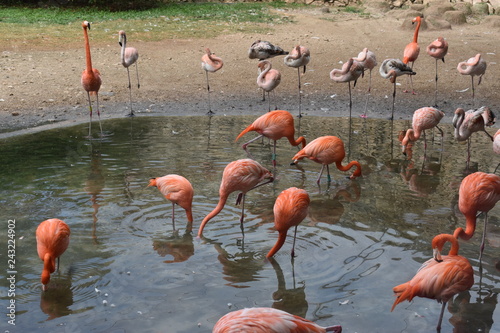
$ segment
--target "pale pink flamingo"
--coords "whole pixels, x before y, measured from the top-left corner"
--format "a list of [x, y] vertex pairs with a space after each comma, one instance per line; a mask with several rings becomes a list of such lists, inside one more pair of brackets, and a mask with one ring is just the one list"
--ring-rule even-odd
[[484, 219], [484, 225], [482, 239], [481, 243], [479, 260], [481, 260], [482, 255], [485, 245], [485, 239], [488, 216], [488, 212], [495, 207], [496, 203], [500, 200], [500, 178], [498, 175], [481, 172], [475, 172], [465, 177], [462, 181], [459, 190], [459, 198], [458, 205], [459, 209], [466, 218], [466, 226], [465, 230], [459, 226], [454, 232], [454, 237], [469, 240], [473, 235], [475, 230], [478, 213], [483, 212], [485, 216]]
[[352, 58], [350, 58], [347, 62], [343, 64], [342, 69], [333, 69], [330, 73], [330, 78], [334, 81], [338, 83], [343, 83], [348, 82], [350, 102], [349, 100], [349, 114], [351, 118], [352, 104], [351, 85], [351, 81], [354, 81], [354, 87], [356, 86], [356, 82], [359, 77], [364, 75], [364, 70], [363, 66]]
[[299, 117], [302, 117], [301, 112], [301, 80], [300, 67], [303, 67], [303, 73], [305, 74], [306, 70], [306, 66], [310, 61], [310, 52], [308, 48], [300, 45], [296, 45], [293, 49], [286, 57], [285, 55], [284, 61], [285, 65], [290, 67], [297, 68], [298, 78], [298, 84], [299, 106]]
[[[414, 33], [413, 41], [411, 43], [407, 44], [404, 50], [403, 63], [405, 64], [412, 63], [410, 67], [412, 69], [415, 61], [418, 57], [420, 51], [420, 47], [418, 43], [418, 37], [419, 31], [421, 24], [421, 17], [417, 16], [412, 20], [412, 24], [417, 23]], [[412, 76], [408, 76], [411, 83], [412, 94], [416, 94], [413, 88]], [[403, 92], [409, 92], [407, 89]]]
[[217, 71], [223, 67], [223, 60], [219, 57], [215, 56], [210, 50], [209, 48], [205, 48], [205, 53], [201, 59], [201, 65], [203, 70], [205, 70], [206, 74], [207, 87], [208, 97], [209, 110], [206, 115], [212, 115], [215, 113], [211, 110], [210, 95], [210, 89], [208, 71], [213, 73]]
[[[474, 283], [474, 272], [468, 260], [458, 254], [459, 246], [458, 240], [452, 235], [448, 234], [441, 234], [434, 237], [432, 241], [433, 257], [424, 263], [421, 266], [414, 277], [409, 281], [393, 288], [394, 293], [397, 297], [391, 309], [393, 311], [396, 305], [406, 300], [411, 301], [415, 296], [434, 299], [439, 303], [443, 303], [437, 325], [437, 331], [440, 331], [444, 310], [448, 301], [456, 294], [470, 289]], [[445, 242], [450, 242], [451, 246], [448, 255], [441, 255]]]
[[474, 76], [479, 76], [478, 85], [480, 85], [483, 76], [487, 68], [487, 62], [482, 58], [481, 54], [477, 53], [475, 57], [470, 58], [466, 61], [458, 63], [457, 69], [461, 75], [470, 75], [471, 77], [472, 88], [473, 106], [474, 108], [475, 99]]
[[236, 202], [237, 205], [241, 203], [242, 207], [240, 221], [240, 225], [243, 235], [244, 233], [243, 228], [245, 196], [247, 192], [262, 185], [270, 183], [274, 180], [272, 173], [257, 162], [250, 159], [241, 159], [229, 163], [225, 168], [223, 173], [219, 191], [219, 202], [215, 209], [204, 218], [200, 226], [198, 233], [198, 237], [202, 237], [203, 230], [208, 221], [217, 215], [224, 207], [229, 195], [233, 192], [239, 191], [239, 193]]
[[271, 42], [258, 40], [251, 45], [248, 51], [248, 55], [250, 59], [255, 59], [262, 60], [281, 55], [286, 55], [289, 53], [281, 48], [281, 47], [273, 45]]
[[[371, 93], [371, 86], [372, 72], [373, 68], [377, 65], [377, 62], [375, 54], [367, 48], [364, 48], [358, 55], [357, 57], [352, 59], [358, 62], [363, 66], [364, 70], [369, 70], [369, 80], [368, 95], [372, 94]], [[364, 113], [359, 117], [366, 118], [367, 106], [368, 100], [368, 96], [365, 104], [365, 108]]]
[[385, 59], [379, 69], [380, 75], [384, 78], [389, 78], [391, 83], [393, 83], [393, 94], [391, 119], [392, 121], [394, 117], [395, 100], [396, 94], [396, 77], [404, 75], [416, 75], [412, 68], [407, 65], [399, 59]]
[[271, 110], [269, 94], [280, 84], [281, 80], [281, 75], [279, 71], [275, 69], [272, 69], [272, 63], [266, 60], [263, 60], [258, 63], [259, 74], [256, 81], [258, 86], [265, 92], [267, 92], [268, 96], [269, 108], [268, 112]]
[[140, 87], [138, 69], [137, 61], [139, 57], [139, 54], [136, 48], [132, 47], [126, 47], [127, 39], [125, 31], [121, 30], [119, 33], [119, 44], [121, 47], [121, 62], [123, 66], [127, 69], [128, 79], [129, 85], [128, 83], [130, 102], [130, 112], [128, 116], [135, 116], [132, 107], [132, 102], [131, 83], [129, 69], [130, 66], [135, 63], [137, 79], [137, 84], [138, 90]]
[[267, 333], [324, 333], [328, 332], [341, 333], [343, 328], [339, 325], [327, 327], [322, 327], [309, 320], [288, 313], [284, 311], [272, 308], [247, 308], [235, 311], [227, 314], [220, 318], [214, 327], [211, 333], [234, 333], [238, 332]]
[[305, 137], [301, 136], [296, 140], [294, 139], [295, 131], [293, 116], [288, 111], [282, 110], [276, 110], [267, 113], [261, 116], [257, 119], [237, 136], [236, 141], [245, 134], [251, 131], [255, 131], [260, 134], [255, 138], [243, 144], [242, 148], [248, 153], [247, 146], [251, 143], [262, 137], [266, 137], [274, 141], [274, 148], [272, 158], [273, 162], [273, 166], [276, 166], [276, 141], [282, 138], [286, 137], [292, 146], [297, 146], [302, 143], [302, 149], [306, 144]]
[[429, 44], [426, 49], [427, 53], [436, 60], [435, 63], [435, 70], [436, 74], [435, 79], [435, 95], [434, 106], [437, 106], [437, 94], [438, 72], [438, 61], [441, 60], [445, 63], [445, 57], [448, 51], [448, 42], [442, 37], [438, 37], [437, 39]]
[[425, 130], [430, 129], [435, 127], [439, 130], [441, 134], [441, 138], [443, 138], [443, 131], [437, 126], [441, 120], [444, 116], [444, 112], [441, 111], [433, 107], [424, 107], [415, 111], [413, 115], [412, 124], [412, 129], [407, 130], [404, 137], [402, 141], [402, 147], [403, 153], [405, 153], [407, 144], [417, 141], [420, 137], [423, 132], [424, 140], [424, 149], [428, 148], [427, 147], [425, 132]]

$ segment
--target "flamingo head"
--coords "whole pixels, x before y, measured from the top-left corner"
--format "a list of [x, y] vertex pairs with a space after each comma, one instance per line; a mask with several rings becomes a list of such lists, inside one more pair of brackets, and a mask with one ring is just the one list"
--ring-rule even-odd
[[90, 28], [90, 23], [87, 21], [83, 21], [82, 26], [85, 30], [86, 29], [88, 28], [90, 31], [91, 26]]
[[149, 182], [148, 187], [153, 186], [153, 187], [157, 187], [157, 184], [156, 179], [158, 178], [151, 178]]
[[422, 18], [421, 16], [419, 16], [415, 17], [412, 21], [412, 24], [416, 23], [414, 22], [420, 23]]
[[121, 30], [120, 30], [118, 34], [119, 34], [119, 45], [122, 46], [122, 43], [125, 38], [126, 38], [126, 34], [125, 31]]

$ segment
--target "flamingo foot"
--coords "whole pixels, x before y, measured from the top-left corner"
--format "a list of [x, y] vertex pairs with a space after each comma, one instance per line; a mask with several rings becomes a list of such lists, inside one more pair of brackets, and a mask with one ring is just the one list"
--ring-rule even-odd
[[135, 115], [135, 114], [132, 110], [130, 113], [125, 116], [130, 117], [134, 117]]
[[206, 115], [211, 116], [215, 114], [213, 111], [209, 110], [206, 114]]

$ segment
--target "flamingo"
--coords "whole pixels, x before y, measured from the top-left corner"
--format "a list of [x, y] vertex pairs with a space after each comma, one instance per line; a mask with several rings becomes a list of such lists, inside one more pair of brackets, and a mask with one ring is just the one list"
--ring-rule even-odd
[[500, 177], [494, 174], [490, 174], [482, 172], [475, 172], [465, 177], [462, 181], [459, 190], [459, 200], [458, 205], [459, 209], [466, 218], [466, 226], [465, 230], [460, 227], [454, 231], [454, 235], [457, 239], [461, 238], [468, 241], [474, 234], [478, 212], [484, 212], [484, 226], [479, 259], [481, 259], [485, 244], [485, 239], [488, 213], [496, 204], [500, 199]]
[[299, 118], [302, 117], [301, 112], [301, 80], [300, 67], [303, 67], [303, 73], [305, 74], [306, 70], [306, 66], [310, 61], [310, 52], [308, 48], [300, 45], [298, 45], [286, 56], [285, 55], [284, 61], [285, 65], [290, 67], [297, 68], [298, 78], [298, 84], [299, 106]]
[[[412, 69], [415, 61], [417, 60], [420, 51], [420, 47], [418, 43], [418, 37], [419, 31], [421, 24], [421, 17], [417, 16], [412, 20], [412, 24], [417, 23], [414, 33], [413, 41], [411, 43], [407, 44], [404, 50], [403, 63], [405, 64], [412, 63], [410, 68]], [[412, 94], [416, 94], [413, 88], [412, 76], [409, 77], [411, 84]], [[404, 92], [409, 92], [408, 90], [404, 90]]]
[[319, 137], [309, 143], [292, 158], [292, 165], [294, 165], [300, 160], [304, 158], [308, 158], [323, 165], [317, 180], [317, 184], [319, 184], [321, 176], [326, 165], [328, 178], [328, 182], [332, 182], [329, 171], [329, 164], [335, 163], [337, 168], [341, 171], [349, 171], [353, 166], [357, 167], [353, 174], [348, 178], [352, 179], [361, 176], [361, 167], [360, 163], [356, 161], [352, 161], [345, 166], [341, 165], [345, 155], [344, 143], [341, 139], [335, 136], [322, 136], [324, 137]]
[[262, 60], [281, 55], [286, 55], [289, 53], [281, 48], [281, 47], [273, 45], [271, 42], [258, 40], [251, 45], [248, 51], [248, 55], [250, 59], [255, 59]]
[[203, 70], [205, 70], [206, 74], [207, 88], [208, 96], [209, 110], [206, 115], [212, 115], [215, 113], [211, 110], [210, 99], [210, 92], [209, 79], [208, 72], [215, 72], [222, 68], [223, 64], [223, 60], [219, 57], [215, 56], [210, 50], [211, 49], [207, 48], [205, 50], [205, 54], [202, 56], [201, 61], [201, 65]]
[[225, 168], [223, 173], [219, 191], [219, 202], [215, 209], [204, 218], [200, 226], [198, 233], [198, 238], [202, 237], [203, 230], [208, 221], [214, 217], [223, 209], [228, 197], [231, 192], [240, 191], [235, 204], [242, 204], [242, 208], [240, 220], [240, 227], [243, 234], [244, 205], [246, 193], [251, 190], [260, 186], [273, 182], [273, 177], [272, 173], [257, 162], [250, 159], [241, 159], [229, 163]]
[[418, 140], [423, 132], [425, 144], [423, 145], [425, 150], [427, 146], [425, 134], [425, 130], [430, 129], [436, 127], [440, 132], [443, 138], [443, 131], [437, 126], [441, 120], [444, 116], [444, 112], [441, 111], [436, 108], [432, 107], [424, 107], [415, 111], [413, 115], [412, 124], [412, 129], [407, 130], [404, 137], [402, 141], [402, 149], [404, 154], [406, 150], [406, 146], [411, 142], [414, 142]]
[[55, 261], [57, 257], [57, 267], [59, 267], [59, 258], [66, 250], [69, 244], [70, 238], [70, 228], [65, 222], [59, 219], [53, 218], [44, 221], [40, 223], [36, 230], [37, 251], [40, 258], [44, 263], [44, 267], [41, 276], [42, 288], [45, 292], [48, 288], [47, 286], [50, 281], [50, 274], [54, 272], [56, 268]]
[[128, 84], [130, 100], [130, 112], [128, 116], [135, 116], [132, 108], [132, 104], [131, 83], [129, 69], [130, 66], [135, 63], [137, 79], [137, 85], [139, 90], [140, 86], [137, 61], [139, 57], [139, 54], [136, 48], [132, 47], [126, 47], [127, 39], [125, 31], [121, 30], [119, 32], [119, 44], [121, 47], [121, 63], [127, 70], [129, 84]]
[[273, 166], [276, 166], [276, 141], [282, 138], [286, 137], [292, 146], [297, 146], [302, 143], [302, 148], [304, 148], [306, 144], [305, 137], [301, 136], [295, 140], [294, 138], [295, 132], [293, 116], [288, 111], [282, 110], [277, 110], [266, 113], [257, 119], [237, 136], [236, 141], [245, 134], [251, 131], [255, 131], [260, 134], [255, 138], [243, 144], [242, 148], [248, 153], [247, 147], [250, 143], [255, 141], [262, 137], [266, 137], [274, 141], [274, 146], [272, 158]]
[[267, 259], [275, 255], [283, 245], [286, 239], [288, 229], [294, 226], [295, 227], [293, 244], [291, 254], [292, 258], [295, 257], [294, 250], [297, 227], [307, 215], [310, 202], [309, 194], [305, 190], [294, 187], [291, 187], [281, 192], [278, 196], [274, 205], [274, 225], [279, 234], [278, 239], [276, 243], [266, 256]]
[[350, 58], [347, 62], [343, 64], [342, 69], [333, 69], [330, 73], [330, 78], [334, 81], [339, 83], [348, 82], [350, 102], [349, 103], [349, 113], [351, 118], [352, 103], [351, 86], [351, 81], [354, 81], [354, 87], [356, 86], [356, 82], [359, 77], [364, 75], [364, 70], [363, 66], [352, 58]]
[[321, 327], [313, 322], [298, 316], [290, 314], [284, 311], [272, 308], [260, 307], [262, 308], [247, 308], [231, 312], [221, 317], [213, 328], [212, 333], [228, 333], [241, 332], [264, 333], [296, 333], [300, 332], [319, 333], [333, 332], [338, 333], [342, 333], [342, 327], [338, 325], [327, 327]]
[[[433, 253], [433, 257], [424, 263], [417, 272], [415, 276], [409, 281], [393, 288], [396, 298], [391, 310], [392, 312], [396, 305], [406, 300], [411, 301], [416, 296], [432, 299], [436, 299], [438, 303], [443, 303], [437, 326], [437, 331], [440, 331], [444, 310], [447, 302], [456, 294], [471, 288], [474, 283], [474, 273], [472, 267], [467, 259], [458, 255], [459, 245], [458, 241], [453, 235], [447, 234], [439, 234], [433, 238], [432, 243]], [[450, 242], [451, 246], [448, 255], [441, 256], [441, 252], [446, 242]]]
[[174, 223], [175, 215], [175, 204], [176, 204], [183, 208], [186, 212], [187, 219], [189, 223], [193, 223], [192, 208], [192, 204], [194, 192], [191, 183], [185, 177], [174, 174], [170, 174], [162, 177], [151, 178], [148, 185], [149, 186], [157, 187], [167, 200], [172, 201], [172, 223]]
[[492, 126], [495, 122], [495, 116], [491, 110], [487, 107], [484, 106], [475, 110], [469, 110], [466, 112], [461, 108], [456, 109], [452, 123], [454, 127], [454, 135], [456, 140], [461, 141], [468, 140], [467, 166], [470, 163], [470, 138], [473, 132], [483, 131], [493, 142], [493, 137], [485, 130], [485, 126]]
[[478, 85], [480, 85], [483, 76], [487, 68], [487, 63], [482, 57], [479, 52], [475, 57], [470, 58], [466, 61], [458, 63], [457, 69], [461, 75], [470, 75], [471, 77], [472, 89], [473, 105], [474, 107], [475, 99], [474, 76], [479, 76]]
[[[371, 93], [371, 84], [372, 72], [373, 68], [377, 65], [377, 62], [375, 54], [367, 48], [364, 48], [358, 55], [354, 60], [358, 62], [363, 66], [364, 70], [369, 70], [369, 82], [368, 95], [372, 94]], [[367, 104], [366, 102], [365, 107], [365, 109], [364, 114], [359, 116], [366, 119]], [[367, 101], [368, 103], [368, 99], [367, 97]]]
[[92, 104], [91, 100], [90, 95], [96, 95], [96, 101], [98, 118], [102, 137], [102, 126], [100, 120], [100, 115], [98, 94], [102, 81], [100, 76], [100, 72], [96, 69], [92, 67], [90, 48], [88, 35], [87, 30], [88, 28], [90, 31], [90, 24], [88, 21], [84, 21], [82, 24], [84, 35], [85, 42], [86, 60], [86, 69], [82, 72], [81, 82], [84, 89], [87, 93], [88, 97], [90, 118], [89, 125], [89, 137], [91, 137], [92, 109]]
[[384, 78], [389, 78], [394, 87], [393, 89], [392, 112], [390, 120], [393, 120], [394, 114], [395, 103], [396, 91], [396, 77], [404, 75], [416, 75], [412, 68], [399, 59], [385, 59], [379, 69], [380, 75]]
[[444, 58], [448, 51], [448, 42], [442, 37], [438, 37], [437, 39], [429, 44], [426, 49], [427, 53], [436, 60], [435, 63], [436, 70], [435, 83], [435, 94], [434, 105], [437, 106], [437, 94], [438, 72], [438, 60], [445, 62]]
[[257, 78], [257, 84], [262, 90], [268, 94], [269, 108], [270, 112], [270, 101], [269, 97], [270, 91], [274, 90], [281, 82], [281, 75], [279, 71], [275, 69], [272, 69], [272, 63], [266, 60], [263, 60], [258, 63], [259, 74]]

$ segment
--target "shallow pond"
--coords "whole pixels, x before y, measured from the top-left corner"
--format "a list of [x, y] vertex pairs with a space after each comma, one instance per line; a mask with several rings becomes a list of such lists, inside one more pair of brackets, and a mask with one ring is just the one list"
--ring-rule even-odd
[[[3, 221], [15, 220], [16, 251], [15, 298], [8, 296], [7, 268], [0, 271], [1, 299], [5, 307], [14, 298], [16, 306], [15, 328], [3, 320], [2, 327], [21, 332], [209, 332], [220, 317], [232, 310], [258, 306], [279, 308], [314, 321], [323, 326], [341, 324], [345, 332], [434, 332], [441, 306], [434, 300], [417, 298], [411, 303], [405, 302], [390, 311], [394, 298], [391, 288], [410, 279], [422, 263], [432, 256], [431, 239], [438, 233], [452, 233], [456, 227], [465, 225], [465, 219], [457, 209], [458, 189], [462, 178], [470, 171], [493, 172], [500, 159], [492, 153], [491, 142], [482, 134], [474, 134], [470, 170], [466, 168], [466, 145], [455, 143], [450, 124], [442, 124], [445, 134], [442, 144], [437, 131], [429, 134], [425, 160], [423, 141], [417, 142], [410, 160], [402, 154], [397, 133], [408, 123], [382, 120], [303, 117], [297, 126], [308, 141], [323, 135], [335, 135], [345, 140], [347, 155], [344, 163], [357, 159], [363, 166], [363, 177], [350, 181], [343, 172], [331, 167], [332, 181], [329, 185], [324, 174], [319, 188], [315, 182], [321, 166], [309, 160], [290, 167], [291, 158], [297, 150], [285, 140], [279, 140], [274, 182], [247, 193], [243, 240], [239, 224], [240, 207], [235, 205], [236, 194], [232, 194], [223, 211], [206, 225], [203, 239], [195, 239], [200, 220], [216, 206], [222, 170], [230, 161], [247, 157], [240, 145], [257, 135], [253, 131], [235, 143], [236, 137], [256, 116], [216, 117], [146, 117], [102, 122], [107, 136], [99, 140], [87, 140], [87, 124], [3, 140], [0, 145], [1, 175], [1, 200]], [[460, 254], [468, 258], [475, 269], [475, 283], [471, 290], [457, 296], [446, 309], [441, 332], [500, 332], [500, 311], [496, 309], [500, 278], [499, 266], [500, 206], [490, 212], [486, 249], [483, 256], [481, 281], [478, 258], [483, 216], [479, 218], [476, 234], [469, 242], [461, 242]], [[296, 259], [291, 260], [292, 229], [284, 246], [270, 263], [264, 257], [278, 237], [273, 225], [273, 206], [276, 195], [290, 186], [305, 188], [311, 196], [310, 215], [297, 227]], [[53, 216], [66, 221], [71, 227], [71, 245], [61, 258], [59, 271], [52, 276], [48, 292], [42, 293], [40, 284], [41, 262], [36, 253], [35, 229], [40, 222]], [[156, 188], [147, 187], [148, 179], [172, 173], [181, 174], [191, 181], [195, 190], [193, 235], [186, 230], [186, 218], [182, 208], [176, 208], [175, 225], [171, 219], [171, 206]], [[267, 140], [259, 140], [248, 146], [253, 158], [272, 171], [271, 151]], [[0, 231], [2, 244], [7, 244], [7, 226]], [[7, 266], [7, 251], [4, 245], [2, 268]]]

